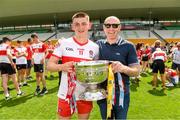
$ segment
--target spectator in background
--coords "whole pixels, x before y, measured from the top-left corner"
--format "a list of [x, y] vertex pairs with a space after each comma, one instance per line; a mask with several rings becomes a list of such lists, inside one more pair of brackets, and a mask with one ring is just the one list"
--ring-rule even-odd
[[155, 52], [156, 50], [156, 48], [160, 48], [161, 47], [160, 44], [161, 46], [161, 41], [160, 40], [156, 40], [154, 43], [154, 47], [151, 48], [151, 53]]
[[26, 79], [25, 74], [26, 76], [26, 71], [27, 61], [26, 57], [27, 55], [27, 51], [26, 46], [25, 48], [22, 41], [17, 41], [17, 47], [15, 48], [16, 50], [15, 54], [16, 56], [16, 68], [18, 72], [18, 80], [19, 86], [26, 86], [28, 85]]
[[9, 75], [12, 79], [14, 85], [17, 92], [17, 96], [19, 96], [23, 95], [23, 92], [20, 90], [19, 85], [17, 81], [17, 78], [15, 69], [16, 67], [13, 61], [12, 60], [12, 56], [10, 52], [10, 48], [11, 40], [9, 38], [5, 37], [3, 37], [3, 41], [1, 42], [4, 42], [0, 44], [0, 68], [2, 79], [2, 86], [4, 91], [5, 99], [8, 100], [11, 98], [10, 95], [9, 91], [8, 90], [8, 81], [9, 77], [8, 77]]
[[157, 80], [158, 72], [160, 72], [160, 76], [162, 81], [162, 87], [163, 89], [167, 88], [165, 86], [165, 78], [164, 74], [165, 70], [165, 66], [164, 62], [167, 60], [167, 56], [165, 52], [160, 49], [162, 48], [157, 47], [155, 53], [154, 51], [152, 55], [153, 67], [153, 89], [156, 89], [157, 85]]
[[151, 53], [151, 50], [148, 44], [147, 44], [143, 47], [142, 52], [141, 60], [142, 64], [142, 71], [140, 72], [145, 73], [146, 73], [146, 71], [149, 67], [149, 61]]
[[165, 74], [166, 78], [168, 81], [168, 83], [166, 83], [166, 87], [172, 87], [176, 85], [176, 83], [177, 85], [179, 81], [179, 77], [176, 71], [176, 70], [171, 69], [167, 67], [165, 70]]
[[[48, 72], [50, 71], [48, 71], [46, 66], [47, 66], [48, 61], [50, 58], [54, 50], [54, 46], [51, 41], [52, 40], [48, 40], [46, 43], [47, 46], [45, 58], [45, 77], [47, 80], [48, 76]], [[54, 76], [53, 77], [52, 72], [50, 72], [50, 77], [53, 78]]]
[[172, 69], [176, 70], [179, 77], [180, 77], [180, 43], [179, 41], [176, 45], [176, 49], [175, 47], [174, 50], [172, 52]]
[[[136, 46], [136, 52], [139, 64], [141, 65], [141, 60], [142, 52], [142, 48], [144, 43], [138, 43]], [[140, 80], [140, 76], [141, 78], [140, 74], [136, 77], [131, 77], [132, 79], [132, 83], [138, 83]]]
[[[46, 87], [46, 82], [44, 76], [44, 67], [45, 59], [46, 45], [40, 41], [37, 34], [35, 33], [31, 35], [32, 41], [33, 39], [33, 44], [31, 45], [33, 52], [33, 62], [32, 62], [34, 66], [34, 71], [36, 74], [36, 80], [37, 86], [35, 91], [35, 95], [43, 95], [47, 93], [48, 93], [48, 91]], [[43, 87], [41, 91], [40, 87], [40, 82], [42, 82]]]
[[142, 51], [143, 43], [138, 43], [136, 46], [136, 51], [139, 63], [141, 62]]
[[16, 55], [15, 54], [16, 50], [14, 45], [11, 45], [11, 50], [10, 50], [12, 57], [12, 61], [13, 59], [14, 64], [16, 64]]
[[27, 58], [27, 64], [26, 75], [26, 79], [32, 79], [31, 73], [32, 63], [32, 53], [33, 55], [32, 47], [31, 46], [33, 42], [32, 42], [31, 38], [28, 38], [26, 46], [27, 51], [27, 55], [26, 60]]
[[[2, 40], [0, 40], [0, 46], [2, 44]], [[1, 66], [0, 68], [0, 76], [1, 74]], [[2, 86], [2, 85], [1, 84], [1, 86]]]

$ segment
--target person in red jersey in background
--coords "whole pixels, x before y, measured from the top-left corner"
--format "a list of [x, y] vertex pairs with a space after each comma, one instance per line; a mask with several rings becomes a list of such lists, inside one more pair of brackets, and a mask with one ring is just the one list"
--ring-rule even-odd
[[25, 48], [22, 41], [17, 41], [17, 47], [15, 48], [16, 50], [15, 54], [16, 56], [16, 68], [18, 72], [18, 82], [20, 86], [26, 86], [28, 85], [25, 77], [26, 73], [27, 59], [26, 60], [27, 52], [26, 46]]
[[11, 40], [9, 38], [5, 37], [4, 36], [2, 42], [0, 45], [0, 70], [2, 78], [2, 86], [4, 91], [5, 99], [8, 100], [11, 98], [8, 90], [8, 81], [9, 77], [8, 77], [9, 75], [12, 79], [14, 85], [17, 92], [17, 96], [19, 96], [23, 95], [23, 92], [20, 90], [19, 85], [17, 81], [17, 78], [15, 69], [16, 67], [13, 61], [12, 60], [12, 56], [10, 52], [10, 50]]
[[[34, 71], [36, 74], [36, 80], [37, 86], [35, 91], [35, 95], [43, 95], [47, 93], [48, 93], [48, 91], [46, 87], [46, 82], [44, 76], [44, 68], [45, 58], [46, 46], [43, 42], [42, 43], [39, 39], [37, 34], [35, 33], [34, 32], [31, 36], [32, 40], [33, 40], [33, 44], [31, 45], [33, 52], [33, 56], [32, 58], [33, 62], [32, 62], [34, 66]], [[43, 87], [41, 91], [40, 87], [40, 82], [42, 82]]]
[[140, 72], [145, 73], [146, 73], [148, 68], [149, 68], [149, 61], [151, 54], [151, 49], [149, 45], [147, 44], [143, 47], [142, 52], [141, 58], [142, 66], [142, 71]]
[[160, 76], [162, 81], [162, 87], [163, 89], [167, 88], [165, 86], [165, 74], [164, 76], [165, 70], [165, 66], [164, 62], [167, 60], [167, 56], [165, 52], [160, 49], [162, 48], [156, 48], [156, 49], [155, 53], [154, 51], [152, 55], [153, 67], [153, 89], [156, 89], [157, 85], [157, 81], [158, 71], [160, 72]]
[[32, 53], [33, 55], [32, 47], [31, 46], [33, 42], [32, 42], [31, 38], [28, 38], [26, 46], [27, 50], [27, 55], [26, 60], [27, 58], [27, 64], [26, 75], [26, 79], [32, 79], [31, 73], [32, 63]]
[[166, 83], [166, 87], [172, 87], [178, 84], [179, 82], [179, 77], [176, 70], [171, 69], [167, 67], [165, 70], [165, 74], [166, 78], [168, 81], [168, 83]]
[[[48, 72], [49, 72], [46, 67], [47, 65], [47, 63], [50, 58], [52, 54], [54, 49], [54, 46], [51, 41], [52, 40], [48, 40], [46, 43], [47, 47], [45, 58], [45, 77], [47, 80], [48, 76]], [[54, 76], [53, 77], [52, 72], [50, 72], [50, 77], [53, 78]]]

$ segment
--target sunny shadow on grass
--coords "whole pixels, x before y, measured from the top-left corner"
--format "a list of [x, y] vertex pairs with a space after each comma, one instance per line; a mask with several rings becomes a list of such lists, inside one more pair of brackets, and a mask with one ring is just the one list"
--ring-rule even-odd
[[[154, 90], [153, 91], [151, 82], [152, 80], [152, 75], [148, 74], [146, 74], [148, 75], [140, 78], [141, 81], [136, 83], [130, 83], [131, 99], [128, 115], [128, 119], [180, 119], [180, 112], [179, 108], [180, 104], [180, 85], [175, 86], [177, 87], [171, 88], [167, 88], [164, 92], [162, 89], [161, 85], [162, 85], [161, 81], [158, 81], [158, 86], [156, 90]], [[34, 92], [36, 88], [36, 82], [34, 79], [27, 82], [32, 86], [30, 86], [22, 87], [22, 91], [26, 92], [25, 93], [24, 95], [20, 97], [16, 97], [16, 93], [13, 84], [10, 84], [9, 87], [13, 89], [9, 91], [12, 97], [13, 97], [12, 100], [6, 101], [4, 98], [2, 88], [0, 88], [0, 119], [50, 119], [52, 120], [57, 119], [56, 115], [57, 103], [58, 79], [57, 73], [53, 79], [48, 79], [47, 82], [47, 86], [49, 93], [44, 96], [34, 96]], [[95, 101], [94, 103], [94, 107], [92, 111], [90, 116], [90, 120], [99, 119], [101, 119], [99, 109]], [[76, 114], [71, 118], [76, 119], [77, 119], [77, 115]]]
[[25, 103], [28, 99], [33, 99], [31, 98], [35, 95], [31, 94], [27, 94], [29, 95], [24, 95], [20, 97], [13, 98], [7, 101], [2, 99], [0, 102], [1, 104], [0, 103], [0, 108], [7, 107], [15, 107], [17, 105]]
[[148, 92], [153, 95], [158, 96], [166, 96], [165, 90], [161, 89], [162, 90], [153, 89], [151, 90], [148, 91]]

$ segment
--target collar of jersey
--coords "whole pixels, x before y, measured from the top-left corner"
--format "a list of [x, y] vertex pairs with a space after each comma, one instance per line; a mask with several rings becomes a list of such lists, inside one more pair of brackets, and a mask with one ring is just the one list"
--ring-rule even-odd
[[87, 44], [89, 40], [87, 42], [83, 43], [78, 42], [78, 41], [74, 36], [73, 39], [78, 45], [82, 46]]

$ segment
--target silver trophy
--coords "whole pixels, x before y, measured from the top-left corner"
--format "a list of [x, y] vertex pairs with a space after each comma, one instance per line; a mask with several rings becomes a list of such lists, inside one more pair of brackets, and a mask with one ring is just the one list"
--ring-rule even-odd
[[100, 100], [106, 98], [106, 91], [104, 89], [100, 88], [98, 88], [98, 84], [102, 83], [103, 82], [107, 79], [108, 75], [108, 66], [109, 62], [104, 60], [99, 60], [97, 61], [85, 61], [77, 63], [76, 62], [75, 68], [77, 81], [81, 84], [85, 86], [86, 86], [86, 90], [82, 93], [79, 96], [80, 99], [88, 101], [93, 101]]

